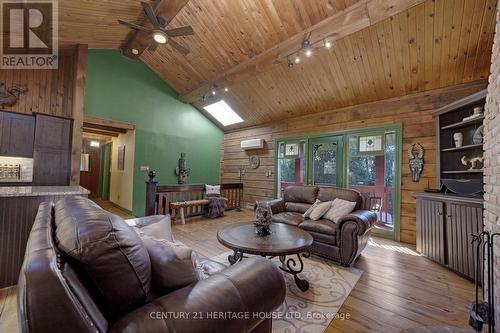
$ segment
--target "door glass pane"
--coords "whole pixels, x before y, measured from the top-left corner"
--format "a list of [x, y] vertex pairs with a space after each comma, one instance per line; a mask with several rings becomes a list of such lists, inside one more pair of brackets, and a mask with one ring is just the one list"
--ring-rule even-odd
[[320, 185], [336, 185], [337, 181], [337, 142], [323, 142], [313, 144], [312, 149], [312, 156], [313, 184]]
[[304, 159], [305, 153], [305, 141], [299, 141], [295, 142], [279, 142], [278, 163], [278, 196], [280, 197], [286, 187], [295, 184], [303, 184], [305, 175], [305, 163]]
[[[394, 227], [393, 220], [395, 195], [394, 186], [396, 174], [396, 136], [395, 132], [387, 132], [383, 134], [369, 136], [349, 135], [348, 140], [348, 187], [355, 189], [364, 194], [369, 198], [370, 208], [377, 212], [378, 220], [376, 224], [376, 228], [388, 231], [393, 231]], [[370, 151], [359, 145], [365, 144], [365, 140], [360, 138], [380, 138], [380, 145], [381, 149]]]

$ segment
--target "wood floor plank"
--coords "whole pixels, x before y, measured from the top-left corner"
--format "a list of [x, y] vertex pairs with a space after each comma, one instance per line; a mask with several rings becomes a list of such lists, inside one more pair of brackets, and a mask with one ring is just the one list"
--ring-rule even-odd
[[[326, 332], [330, 333], [399, 332], [404, 329], [426, 326], [455, 326], [467, 329], [468, 308], [474, 297], [474, 285], [469, 281], [419, 255], [413, 245], [373, 237], [360, 258], [353, 265], [365, 272], [338, 312], [350, 315], [349, 319], [337, 319], [332, 321]], [[238, 212], [228, 211], [225, 217], [216, 219], [206, 219], [202, 217], [189, 218], [185, 225], [173, 224], [172, 228], [175, 239], [183, 242], [201, 254], [211, 257], [230, 251], [219, 243], [216, 238], [217, 230], [223, 226], [234, 223], [253, 220], [253, 212], [249, 211]], [[16, 288], [0, 289], [0, 332], [17, 332], [16, 303]], [[117, 213], [116, 207], [100, 202], [103, 207]]]

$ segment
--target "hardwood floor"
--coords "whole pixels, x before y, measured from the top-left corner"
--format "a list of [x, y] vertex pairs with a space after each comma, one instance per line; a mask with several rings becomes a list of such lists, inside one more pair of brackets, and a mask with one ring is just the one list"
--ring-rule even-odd
[[[360, 258], [356, 262], [354, 266], [361, 269], [365, 272], [339, 311], [350, 315], [350, 319], [332, 321], [326, 333], [347, 332], [351, 333], [362, 332], [399, 332], [404, 329], [422, 326], [450, 326], [467, 327], [468, 307], [474, 296], [474, 285], [467, 280], [434, 263], [415, 252], [414, 246], [373, 237]], [[252, 220], [253, 212], [247, 211], [241, 212], [229, 211], [224, 218], [210, 220], [199, 217], [188, 219], [186, 225], [173, 224], [174, 237], [197, 251], [210, 257], [218, 255], [229, 250], [216, 241], [216, 232], [221, 226], [241, 221]], [[17, 332], [15, 288], [0, 290], [0, 332]]]

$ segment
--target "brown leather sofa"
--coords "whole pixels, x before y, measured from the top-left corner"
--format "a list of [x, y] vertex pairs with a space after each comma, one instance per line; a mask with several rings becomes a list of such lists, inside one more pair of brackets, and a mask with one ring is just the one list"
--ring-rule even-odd
[[[37, 333], [82, 332], [271, 332], [271, 319], [266, 319], [261, 316], [252, 317], [252, 313], [268, 313], [276, 309], [285, 299], [285, 283], [281, 270], [268, 260], [261, 258], [249, 258], [229, 268], [204, 258], [200, 260], [209, 273], [207, 277], [177, 290], [161, 295], [155, 290], [148, 264], [151, 259], [140, 238], [141, 233], [156, 237], [170, 237], [170, 221], [165, 222], [164, 216], [151, 216], [134, 220], [139, 232], [118, 217], [103, 210], [86, 198], [68, 198], [55, 203], [41, 203], [31, 231], [18, 284], [18, 313], [21, 331]], [[220, 319], [208, 318], [206, 314], [215, 313], [251, 313], [248, 320], [232, 318]], [[117, 277], [110, 279], [103, 278], [110, 273]]]
[[[296, 226], [310, 233], [315, 240], [310, 251], [315, 254], [333, 260], [344, 266], [350, 266], [361, 253], [368, 241], [372, 227], [377, 220], [375, 212], [366, 209], [366, 199], [358, 191], [333, 187], [295, 186], [286, 187], [283, 198], [267, 201], [271, 206], [273, 214], [272, 221], [276, 223], [283, 223]], [[326, 219], [313, 220], [304, 218], [303, 214], [318, 198], [321, 202], [334, 200], [337, 198], [357, 203], [353, 212], [343, 217], [336, 223]]]

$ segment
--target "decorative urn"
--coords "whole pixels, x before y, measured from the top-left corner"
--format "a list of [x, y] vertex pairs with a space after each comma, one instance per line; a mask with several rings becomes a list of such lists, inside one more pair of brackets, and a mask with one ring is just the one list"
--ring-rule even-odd
[[261, 236], [265, 236], [270, 234], [271, 232], [270, 228], [272, 213], [271, 207], [267, 204], [259, 203], [256, 209], [256, 218], [254, 224], [256, 228], [255, 231], [257, 235]]

